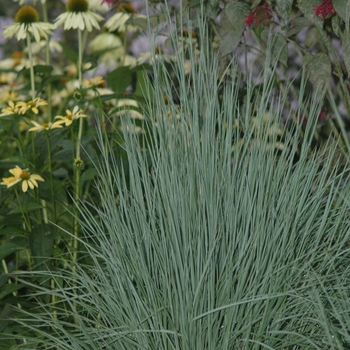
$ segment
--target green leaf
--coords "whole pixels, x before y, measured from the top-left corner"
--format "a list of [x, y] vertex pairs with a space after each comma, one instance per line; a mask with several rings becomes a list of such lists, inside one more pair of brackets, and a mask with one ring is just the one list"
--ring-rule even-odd
[[15, 238], [11, 240], [7, 241], [3, 244], [1, 245], [0, 250], [0, 260], [4, 259], [5, 258], [15, 252], [23, 249], [28, 247], [28, 241], [26, 238], [22, 237], [18, 239]]
[[8, 170], [15, 167], [16, 165], [21, 166], [25, 165], [27, 162], [25, 158], [20, 156], [14, 156], [4, 159], [0, 160], [0, 169], [7, 170]]
[[349, 26], [350, 14], [350, 2], [347, 0], [333, 0], [332, 3], [335, 10], [338, 16], [345, 22], [346, 28], [350, 27]]
[[61, 81], [59, 80], [64, 79], [68, 78], [64, 75], [53, 75], [43, 79], [40, 86], [38, 87], [38, 91], [40, 91], [47, 85], [55, 81]]
[[9, 222], [11, 222], [11, 226], [6, 226], [1, 228], [1, 236], [4, 237], [16, 237], [12, 239], [14, 239], [18, 237], [24, 238], [23, 237], [27, 232], [22, 229], [23, 227], [23, 220], [22, 216], [18, 214], [13, 214], [15, 215], [7, 215], [3, 218], [1, 218], [0, 223], [1, 225], [5, 225]]
[[302, 29], [311, 24], [310, 20], [304, 17], [299, 17], [291, 20], [288, 26], [282, 29], [286, 30], [286, 36], [288, 37], [296, 34], [300, 32]]
[[51, 256], [53, 248], [55, 236], [54, 234], [54, 230], [52, 226], [47, 224], [41, 224], [33, 229], [31, 233], [30, 232], [29, 242], [32, 255], [35, 262], [35, 267], [39, 270], [47, 270]]
[[342, 48], [344, 61], [348, 74], [350, 74], [350, 36], [348, 32], [346, 30], [342, 35], [341, 33]]
[[224, 56], [228, 54], [237, 47], [241, 39], [243, 33], [246, 28], [245, 18], [249, 13], [250, 9], [248, 4], [241, 2], [231, 2], [225, 7], [225, 11], [223, 13], [222, 24], [222, 28], [220, 32], [222, 37], [222, 41], [220, 47], [221, 55]]
[[57, 169], [52, 172], [52, 173], [55, 177], [66, 178], [68, 176], [68, 172], [66, 168], [61, 167]]
[[10, 283], [12, 284], [7, 284], [1, 288], [0, 295], [0, 299], [4, 298], [5, 296], [18, 290], [25, 286], [23, 285], [25, 284], [18, 284]]
[[78, 54], [76, 50], [71, 50], [73, 49], [68, 48], [68, 46], [63, 43], [60, 43], [60, 46], [61, 44], [63, 50], [64, 56], [73, 62], [76, 63], [78, 59]]
[[280, 62], [285, 66], [287, 66], [288, 54], [288, 49], [287, 42], [284, 36], [279, 33], [275, 33], [273, 36], [272, 41], [271, 54], [274, 62], [276, 60]]
[[[8, 325], [11, 321], [10, 320], [14, 318], [14, 316], [17, 312], [10, 304], [6, 303], [0, 312], [0, 318], [1, 322], [0, 323], [0, 333], [2, 334], [4, 330]], [[5, 345], [4, 347], [4, 343], [2, 340], [1, 345], [2, 345], [2, 349], [11, 349]]]
[[304, 16], [317, 26], [321, 28], [322, 28], [324, 23], [322, 19], [316, 16], [315, 12], [315, 8], [321, 4], [321, 0], [299, 0], [298, 3], [298, 7], [300, 11], [304, 14]]
[[148, 30], [148, 21], [151, 28], [154, 29], [157, 27], [167, 25], [166, 17], [163, 15], [153, 15], [155, 16], [145, 17], [137, 17], [133, 18], [131, 23], [142, 30]]
[[277, 0], [277, 9], [283, 20], [288, 21], [290, 17], [293, 1], [294, 0]]
[[234, 30], [232, 30], [232, 31], [228, 33], [222, 38], [220, 46], [221, 55], [224, 56], [232, 52], [238, 45], [242, 37], [242, 32]]
[[84, 183], [85, 182], [94, 178], [98, 173], [96, 169], [95, 168], [91, 168], [86, 170], [81, 174], [80, 180], [80, 184], [83, 185]]
[[322, 94], [328, 85], [330, 81], [331, 75], [331, 63], [328, 57], [325, 53], [318, 53], [313, 56], [310, 54], [305, 55], [303, 58], [303, 64], [306, 69], [314, 89], [318, 91]]
[[143, 97], [146, 96], [151, 99], [153, 100], [153, 89], [152, 87], [146, 71], [143, 69], [137, 71], [137, 82], [135, 91], [135, 95]]
[[[30, 212], [38, 210], [42, 208], [42, 205], [39, 204], [34, 202], [29, 202], [23, 210], [27, 211], [25, 212]], [[9, 214], [13, 214], [20, 213], [22, 212], [20, 208], [21, 207], [14, 208], [16, 209], [11, 210]]]
[[338, 36], [339, 36], [339, 31], [340, 21], [338, 16], [333, 16], [331, 21], [332, 25], [333, 32]]
[[53, 70], [53, 67], [49, 65], [36, 65], [35, 67], [34, 65], [34, 70], [35, 74], [39, 75], [48, 76], [50, 75]]
[[131, 84], [132, 78], [132, 74], [130, 68], [128, 67], [123, 66], [118, 68], [114, 70], [110, 73], [109, 74], [107, 78], [107, 82], [108, 84], [115, 93], [120, 93], [124, 91]]

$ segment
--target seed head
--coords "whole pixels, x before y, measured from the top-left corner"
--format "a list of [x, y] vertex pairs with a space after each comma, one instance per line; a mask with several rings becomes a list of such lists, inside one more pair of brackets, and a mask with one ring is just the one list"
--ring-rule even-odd
[[18, 10], [15, 16], [15, 22], [20, 23], [30, 24], [31, 23], [38, 22], [39, 20], [39, 15], [35, 8], [29, 5], [24, 5]]
[[88, 11], [89, 6], [87, 0], [68, 0], [67, 5], [66, 3], [66, 8], [68, 12], [84, 12]]

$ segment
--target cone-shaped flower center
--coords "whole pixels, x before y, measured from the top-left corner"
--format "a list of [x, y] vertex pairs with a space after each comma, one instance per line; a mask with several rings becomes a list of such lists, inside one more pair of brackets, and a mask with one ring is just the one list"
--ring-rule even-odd
[[24, 180], [30, 178], [30, 173], [26, 171], [22, 171], [21, 175], [20, 173], [20, 178]]
[[66, 7], [67, 11], [72, 12], [84, 12], [88, 11], [89, 6], [88, 5], [88, 1], [86, 0], [68, 0]]
[[26, 6], [22, 6], [17, 12], [15, 16], [15, 22], [20, 23], [30, 24], [31, 23], [38, 22], [39, 20], [39, 15], [35, 8], [29, 5], [24, 5]]
[[134, 7], [131, 3], [125, 3], [127, 4], [120, 5], [117, 10], [118, 12], [122, 12], [131, 14], [135, 14], [136, 12], [135, 8]]

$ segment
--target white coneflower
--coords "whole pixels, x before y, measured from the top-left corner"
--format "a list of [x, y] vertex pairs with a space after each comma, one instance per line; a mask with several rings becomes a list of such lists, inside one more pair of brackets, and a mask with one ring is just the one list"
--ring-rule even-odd
[[108, 3], [104, 3], [100, 1], [102, 0], [89, 0], [89, 7], [90, 11], [97, 12], [99, 12], [105, 14], [109, 11], [110, 7]]
[[[47, 45], [47, 42], [43, 40], [41, 40], [41, 41], [33, 43], [32, 44], [32, 52], [33, 54], [37, 54], [41, 51], [45, 49]], [[55, 53], [55, 52], [59, 53], [62, 52], [62, 46], [60, 45], [58, 40], [52, 39], [51, 39], [49, 43], [49, 48], [50, 52]], [[24, 52], [28, 52], [28, 48], [26, 48], [25, 47]]]
[[131, 108], [139, 108], [138, 102], [136, 100], [125, 98], [126, 99], [122, 99], [118, 100], [117, 105], [118, 109], [119, 109], [116, 113], [116, 115], [120, 117], [123, 116], [128, 116], [133, 119], [137, 119], [142, 120], [146, 118], [141, 114], [141, 113], [136, 110]]
[[141, 15], [137, 15], [135, 9], [131, 3], [127, 3], [118, 7], [117, 13], [110, 18], [109, 19], [105, 24], [105, 28], [106, 28], [111, 32], [117, 30], [121, 32], [125, 32], [126, 30], [130, 32], [133, 32], [137, 30], [137, 27], [134, 26], [129, 23], [129, 19], [137, 17], [140, 18], [146, 18], [145, 16]]
[[67, 12], [63, 13], [55, 21], [56, 28], [57, 27], [63, 24], [64, 26], [64, 30], [75, 29], [79, 29], [82, 31], [86, 29], [88, 31], [92, 31], [93, 28], [100, 29], [98, 22], [99, 21], [103, 20], [103, 17], [94, 13], [89, 10], [89, 5], [87, 0], [68, 0], [66, 6]]
[[99, 67], [104, 66], [108, 69], [113, 69], [118, 66], [118, 62], [123, 60], [126, 54], [121, 39], [117, 36], [111, 33], [104, 32], [98, 35], [89, 43], [89, 47], [92, 52], [105, 51], [98, 57]]
[[164, 61], [168, 63], [169, 63], [174, 60], [175, 60], [175, 57], [164, 53], [161, 47], [160, 46], [156, 46], [154, 50], [154, 54], [153, 55], [150, 51], [148, 52], [140, 53], [140, 54], [137, 60], [138, 64], [142, 64], [148, 61], [151, 65], [152, 64], [159, 61]]
[[15, 19], [15, 23], [9, 25], [4, 28], [3, 33], [3, 38], [11, 38], [16, 36], [17, 40], [26, 39], [28, 34], [33, 36], [38, 43], [41, 37], [46, 37], [51, 34], [54, 27], [52, 24], [44, 22], [39, 22], [39, 17], [38, 13], [35, 8], [29, 5], [25, 5], [20, 8], [16, 14]]

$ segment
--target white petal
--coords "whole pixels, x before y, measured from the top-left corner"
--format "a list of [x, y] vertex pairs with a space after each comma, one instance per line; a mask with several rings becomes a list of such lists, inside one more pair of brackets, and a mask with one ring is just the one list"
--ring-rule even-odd
[[86, 28], [88, 32], [92, 31], [91, 17], [89, 16], [84, 16], [85, 24]]
[[40, 41], [40, 34], [38, 28], [35, 23], [34, 23], [29, 26], [29, 30], [33, 35], [37, 43], [38, 42]]

